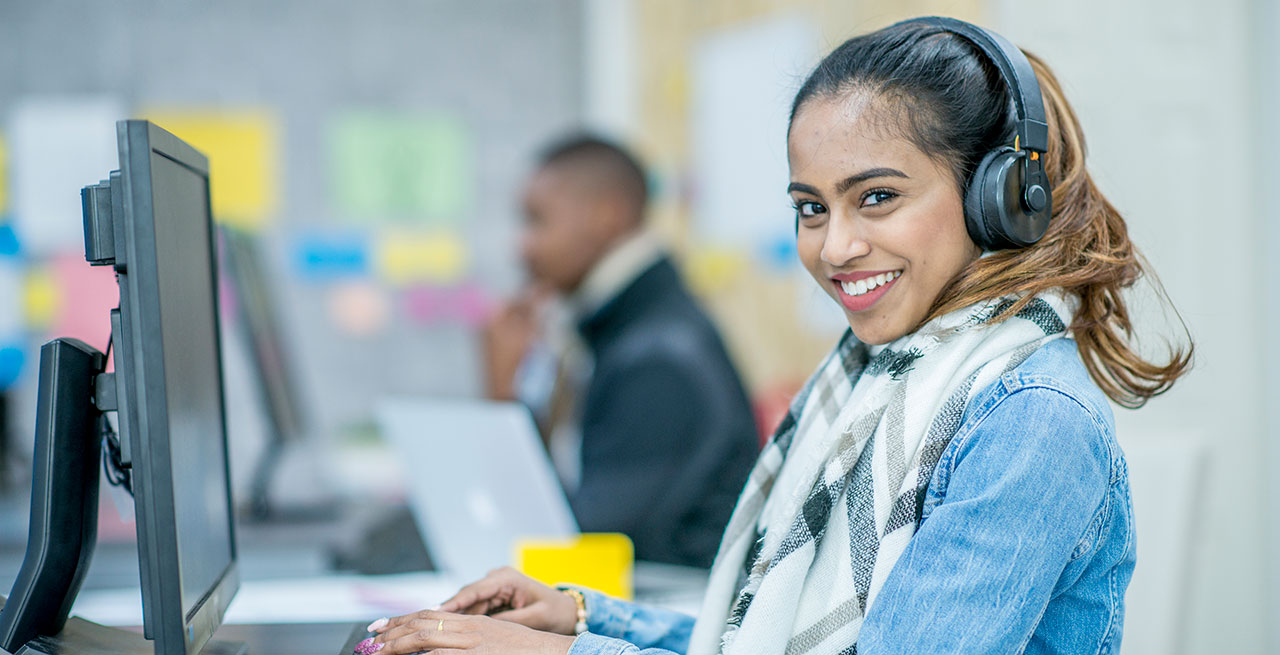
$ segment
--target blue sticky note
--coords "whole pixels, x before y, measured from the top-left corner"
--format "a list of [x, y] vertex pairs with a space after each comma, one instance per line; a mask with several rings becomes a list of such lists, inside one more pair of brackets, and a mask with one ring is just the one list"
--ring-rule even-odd
[[6, 221], [0, 220], [0, 257], [10, 257], [17, 256], [20, 251], [19, 242], [11, 223]]
[[788, 269], [796, 266], [799, 262], [796, 247], [796, 241], [794, 236], [788, 235], [784, 237], [780, 237], [765, 245], [761, 249], [761, 255], [770, 267], [777, 269]]
[[8, 389], [16, 382], [21, 372], [26, 357], [21, 347], [11, 346], [0, 347], [0, 390]]
[[298, 241], [295, 252], [295, 261], [298, 272], [302, 277], [312, 279], [327, 279], [364, 276], [369, 271], [369, 260], [367, 240], [361, 236], [323, 236], [302, 238]]

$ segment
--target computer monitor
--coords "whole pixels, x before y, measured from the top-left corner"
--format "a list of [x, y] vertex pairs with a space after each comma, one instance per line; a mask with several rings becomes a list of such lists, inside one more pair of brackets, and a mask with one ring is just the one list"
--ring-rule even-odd
[[114, 218], [115, 264], [120, 290], [120, 308], [112, 313], [120, 433], [132, 452], [134, 496], [146, 637], [156, 640], [157, 654], [197, 653], [218, 626], [238, 586], [222, 380], [214, 233], [211, 217], [207, 159], [189, 145], [147, 121], [123, 121], [118, 127], [123, 212]]
[[[20, 646], [36, 635], [60, 632], [91, 553], [96, 525], [97, 448], [102, 412], [116, 410], [119, 442], [108, 454], [130, 480], [134, 499], [145, 634], [157, 655], [192, 655], [199, 652], [219, 626], [238, 585], [221, 362], [214, 232], [211, 216], [207, 158], [184, 142], [150, 122], [131, 120], [116, 125], [121, 168], [108, 181], [84, 189], [86, 256], [92, 264], [115, 266], [121, 302], [111, 314], [115, 372], [104, 372], [102, 355], [81, 343], [59, 339], [46, 345], [42, 358], [37, 445], [49, 470], [33, 488], [32, 528], [23, 569], [0, 619], [0, 635]], [[75, 511], [38, 504], [80, 486], [58, 473], [64, 467], [93, 477], [93, 489], [67, 501]]]
[[286, 448], [303, 437], [307, 428], [297, 386], [294, 380], [288, 343], [282, 332], [275, 298], [272, 293], [257, 239], [243, 230], [222, 225], [218, 227], [222, 270], [234, 293], [231, 298], [238, 331], [248, 346], [251, 372], [267, 421], [267, 439], [250, 480], [248, 504], [251, 517], [257, 519], [280, 518], [286, 514], [271, 498], [271, 484]]

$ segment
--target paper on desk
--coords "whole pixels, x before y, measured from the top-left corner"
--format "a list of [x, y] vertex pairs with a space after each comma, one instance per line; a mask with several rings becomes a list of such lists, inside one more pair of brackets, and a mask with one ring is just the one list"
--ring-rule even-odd
[[11, 214], [17, 234], [29, 252], [42, 255], [64, 250], [83, 252], [81, 188], [106, 179], [110, 171], [119, 168], [115, 122], [126, 117], [122, 106], [116, 99], [101, 97], [26, 97], [18, 100], [10, 119], [8, 168], [11, 172]]
[[516, 568], [531, 577], [549, 585], [572, 584], [594, 589], [609, 595], [629, 600], [634, 597], [634, 548], [631, 540], [625, 535], [618, 533], [585, 533], [574, 537], [562, 539], [524, 539], [516, 545]]
[[152, 111], [144, 114], [148, 119], [187, 142], [209, 158], [211, 203], [214, 216], [219, 222], [250, 230], [261, 228], [276, 211], [278, 202], [279, 168], [277, 120], [266, 110], [235, 110], [204, 109], [183, 111]]
[[[408, 613], [434, 606], [451, 597], [460, 587], [458, 581], [433, 572], [389, 576], [325, 576], [310, 578], [243, 581], [224, 618], [224, 623], [241, 624], [355, 622]], [[72, 610], [73, 614], [104, 625], [140, 625], [142, 621], [141, 595], [138, 589], [81, 591]]]

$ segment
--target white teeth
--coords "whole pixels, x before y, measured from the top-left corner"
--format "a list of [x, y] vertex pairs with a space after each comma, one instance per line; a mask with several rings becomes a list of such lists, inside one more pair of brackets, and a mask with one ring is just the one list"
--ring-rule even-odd
[[841, 282], [841, 286], [843, 290], [847, 295], [856, 296], [862, 295], [892, 281], [901, 275], [901, 271], [894, 271], [889, 273], [884, 273], [852, 282], [846, 281]]

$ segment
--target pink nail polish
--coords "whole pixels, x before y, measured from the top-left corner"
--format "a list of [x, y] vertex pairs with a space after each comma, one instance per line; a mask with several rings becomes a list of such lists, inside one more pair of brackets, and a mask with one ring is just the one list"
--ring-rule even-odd
[[358, 643], [354, 648], [354, 653], [357, 655], [368, 655], [369, 653], [376, 652], [373, 647], [374, 646], [372, 638], [368, 638]]
[[374, 644], [372, 648], [368, 652], [369, 655], [371, 655], [378, 652], [384, 648], [386, 644], [384, 643], [377, 643], [379, 644]]
[[382, 617], [369, 624], [366, 629], [367, 632], [376, 632], [384, 628], [388, 624], [389, 620], [387, 617]]

